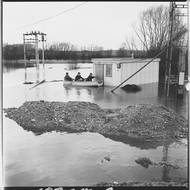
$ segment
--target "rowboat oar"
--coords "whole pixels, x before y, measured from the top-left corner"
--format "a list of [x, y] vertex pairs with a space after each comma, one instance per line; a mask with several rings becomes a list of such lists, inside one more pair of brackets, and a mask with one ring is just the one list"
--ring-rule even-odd
[[42, 80], [42, 81], [38, 83], [32, 87], [30, 89], [34, 88], [40, 85], [41, 84], [45, 83], [46, 82], [62, 82], [64, 80], [56, 80], [48, 81]]
[[43, 80], [42, 81], [38, 83], [32, 87], [30, 89], [34, 88], [47, 81]]
[[65, 80], [53, 80], [51, 81], [45, 81], [48, 82], [61, 82]]

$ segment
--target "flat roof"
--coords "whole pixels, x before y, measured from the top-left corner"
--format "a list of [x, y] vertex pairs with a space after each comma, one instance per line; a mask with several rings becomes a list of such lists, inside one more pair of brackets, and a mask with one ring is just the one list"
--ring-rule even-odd
[[[97, 58], [95, 59], [91, 59], [92, 62], [96, 64], [96, 63], [99, 64], [107, 64], [111, 63], [116, 64], [121, 63], [121, 64], [125, 63], [123, 64], [127, 63], [125, 64], [130, 63], [140, 63], [144, 62], [142, 63], [148, 62], [152, 60], [152, 58], [141, 58], [143, 59], [137, 58]], [[160, 60], [161, 59], [157, 58], [152, 61], [153, 62], [159, 62]]]

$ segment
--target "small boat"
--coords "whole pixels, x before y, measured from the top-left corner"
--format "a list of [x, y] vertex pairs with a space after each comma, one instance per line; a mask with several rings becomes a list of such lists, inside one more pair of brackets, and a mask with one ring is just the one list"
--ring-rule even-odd
[[71, 86], [69, 85], [73, 86], [77, 86], [92, 87], [99, 87], [103, 85], [103, 83], [102, 82], [94, 81], [63, 81], [63, 85], [66, 86]]

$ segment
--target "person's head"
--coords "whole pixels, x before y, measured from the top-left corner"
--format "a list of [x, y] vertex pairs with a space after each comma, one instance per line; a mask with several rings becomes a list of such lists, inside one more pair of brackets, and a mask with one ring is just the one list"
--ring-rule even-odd
[[90, 76], [92, 76], [92, 73], [90, 73]]
[[80, 73], [79, 71], [77, 75], [80, 75]]
[[68, 75], [68, 72], [66, 72], [66, 75]]

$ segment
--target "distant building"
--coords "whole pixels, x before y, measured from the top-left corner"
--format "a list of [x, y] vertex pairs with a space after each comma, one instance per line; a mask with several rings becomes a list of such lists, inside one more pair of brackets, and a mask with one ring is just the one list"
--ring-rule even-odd
[[[105, 86], [117, 86], [127, 78], [129, 77], [148, 62], [152, 59], [144, 59], [124, 58], [99, 58], [97, 59], [92, 59], [93, 67], [93, 72], [97, 79], [103, 81]], [[148, 65], [138, 73], [126, 82], [124, 85], [129, 84], [134, 84], [138, 85], [141, 84], [154, 83], [159, 81], [159, 63], [160, 59], [155, 59]]]

